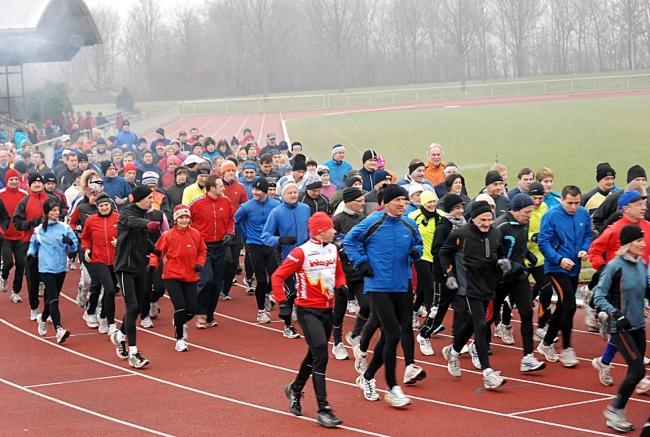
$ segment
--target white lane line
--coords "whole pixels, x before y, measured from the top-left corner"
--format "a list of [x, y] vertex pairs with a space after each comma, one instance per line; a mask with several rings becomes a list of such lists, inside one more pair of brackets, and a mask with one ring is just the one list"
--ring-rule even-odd
[[[39, 392], [12, 382], [0, 377], [0, 382], [7, 385], [30, 394], [73, 409], [78, 411], [116, 423], [155, 435], [166, 437], [174, 437], [174, 435], [166, 433], [149, 428], [130, 422], [126, 421], [94, 411], [62, 400]], [[46, 341], [39, 338], [39, 340], [50, 343]]]
[[322, 116], [326, 117], [359, 113], [373, 112], [390, 111], [408, 109], [414, 109], [418, 107], [414, 105], [408, 105], [406, 106], [394, 106], [377, 108], [363, 109], [342, 111], [327, 113], [323, 114]]
[[29, 388], [44, 387], [60, 385], [75, 383], [96, 381], [126, 377], [135, 376], [130, 374], [122, 374], [120, 375], [116, 375], [100, 377], [81, 379], [63, 381], [47, 383], [30, 385], [26, 385], [23, 387]]
[[[90, 361], [132, 374], [148, 380], [209, 397], [232, 403], [286, 416], [300, 420], [310, 421], [315, 423], [316, 419], [303, 416], [295, 416], [288, 412], [220, 395], [159, 378], [132, 370], [94, 357], [62, 346], [56, 343], [50, 342], [15, 325], [3, 318], [0, 318], [0, 322], [13, 329], [21, 333], [46, 344]], [[376, 433], [362, 429], [342, 425], [340, 428], [359, 433], [379, 437], [389, 437], [383, 434]], [[176, 340], [171, 337], [166, 337], [174, 341]], [[291, 370], [292, 374], [298, 372]], [[150, 331], [143, 330], [145, 333]], [[160, 434], [166, 436], [169, 434]]]
[[509, 413], [509, 415], [514, 416], [534, 413], [537, 412], [552, 410], [574, 406], [581, 405], [609, 400], [611, 400], [617, 396], [609, 396], [601, 398], [582, 401], [551, 406], [540, 408], [522, 411], [517, 412]]
[[246, 114], [241, 124], [234, 134], [236, 136], [240, 134], [245, 125], [247, 120], [248, 120], [250, 114]]
[[227, 124], [232, 118], [232, 114], [231, 113], [228, 117], [218, 129], [210, 135], [216, 141], [217, 141], [216, 136]]
[[263, 140], [262, 135], [263, 137], [263, 128], [265, 123], [266, 113], [263, 113], [263, 115], [258, 133], [259, 142]]
[[[85, 336], [92, 335], [98, 335], [98, 333], [96, 330], [93, 332], [89, 332], [70, 334], [69, 337]], [[54, 335], [52, 336], [46, 336], [43, 338], [48, 339], [54, 339], [57, 337]]]

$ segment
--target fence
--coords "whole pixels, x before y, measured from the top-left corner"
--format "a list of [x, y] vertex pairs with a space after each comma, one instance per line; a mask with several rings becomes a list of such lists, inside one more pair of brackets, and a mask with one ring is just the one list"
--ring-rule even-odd
[[584, 92], [650, 88], [650, 73], [642, 74], [607, 76], [563, 78], [558, 79], [488, 83], [474, 83], [463, 85], [434, 86], [398, 89], [386, 89], [355, 92], [256, 97], [229, 99], [215, 99], [186, 101], [178, 102], [181, 115], [204, 114], [219, 114], [315, 110], [386, 105], [393, 105], [443, 101], [541, 95]]

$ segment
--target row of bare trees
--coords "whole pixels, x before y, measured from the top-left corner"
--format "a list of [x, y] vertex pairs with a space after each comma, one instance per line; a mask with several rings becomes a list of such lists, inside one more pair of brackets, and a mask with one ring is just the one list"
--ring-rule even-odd
[[650, 0], [206, 0], [204, 4], [179, 2], [175, 8], [165, 9], [163, 0], [134, 0], [128, 14], [120, 15], [107, 6], [96, 7], [92, 11], [104, 40], [103, 45], [83, 49], [67, 71], [75, 71], [73, 88], [81, 90], [77, 97], [95, 99], [125, 84], [138, 99], [188, 99], [324, 89], [334, 89], [445, 81], [459, 81], [650, 68]]

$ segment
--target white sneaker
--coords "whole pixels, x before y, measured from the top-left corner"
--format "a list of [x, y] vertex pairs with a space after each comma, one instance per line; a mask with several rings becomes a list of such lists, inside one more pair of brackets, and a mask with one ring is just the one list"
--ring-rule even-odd
[[420, 322], [418, 317], [418, 313], [417, 311], [413, 311], [412, 320], [412, 325], [413, 329], [418, 329], [420, 326]]
[[618, 409], [614, 408], [610, 405], [603, 413], [606, 419], [606, 425], [611, 428], [617, 431], [622, 432], [628, 432], [633, 430], [634, 428], [633, 424], [629, 422], [625, 416], [623, 409]]
[[543, 341], [545, 336], [547, 332], [547, 328], [536, 328], [534, 331], [534, 339], [541, 342], [542, 341]]
[[479, 356], [476, 349], [476, 345], [473, 341], [469, 347], [469, 352], [471, 360], [473, 367], [479, 370], [482, 370], [482, 365], [481, 365]]
[[400, 386], [396, 386], [392, 387], [390, 391], [384, 395], [385, 401], [391, 406], [396, 408], [400, 408], [408, 406], [411, 402], [410, 398], [407, 397], [403, 392]]
[[69, 337], [70, 333], [71, 332], [61, 327], [58, 327], [56, 331], [56, 340], [58, 344], [60, 344], [64, 343], [67, 338]]
[[[109, 336], [109, 339], [113, 345], [118, 346], [120, 343], [125, 341], [125, 335], [118, 329], [114, 330]], [[111, 325], [111, 326], [115, 326], [116, 325]]]
[[157, 303], [151, 302], [150, 305], [149, 316], [151, 319], [155, 319], [159, 316], [160, 312], [159, 305], [158, 307]]
[[347, 304], [347, 312], [354, 314], [358, 313], [360, 309], [360, 307], [356, 299], [352, 299], [354, 300], [349, 300]]
[[503, 326], [501, 322], [497, 324], [497, 325], [495, 328], [494, 335], [495, 337], [500, 338], [502, 337], [502, 330]]
[[493, 390], [498, 388], [506, 383], [506, 379], [499, 374], [501, 373], [490, 368], [489, 368], [484, 371], [483, 378], [484, 388], [488, 390]]
[[359, 345], [360, 343], [360, 336], [353, 337], [352, 334], [352, 332], [348, 332], [345, 337], [346, 342], [351, 346]]
[[357, 373], [362, 374], [366, 371], [367, 367], [367, 362], [366, 360], [367, 352], [363, 352], [360, 348], [360, 345], [353, 346], [354, 364], [355, 369]]
[[638, 383], [635, 389], [636, 393], [639, 394], [645, 394], [650, 393], [650, 377], [646, 376]]
[[602, 357], [597, 357], [592, 360], [592, 367], [599, 372], [599, 380], [603, 385], [608, 387], [613, 386], [614, 382], [611, 373], [611, 365], [605, 365], [602, 361]]
[[271, 319], [269, 315], [266, 310], [258, 310], [257, 318], [257, 322], [261, 324], [266, 324], [271, 322]]
[[462, 372], [460, 365], [459, 355], [452, 353], [452, 345], [447, 345], [442, 350], [442, 354], [445, 359], [448, 363], [448, 371], [451, 376], [456, 377], [460, 377]]
[[545, 367], [545, 363], [541, 361], [537, 360], [537, 359], [533, 353], [529, 353], [531, 354], [526, 355], [521, 359], [520, 366], [520, 372], [530, 372], [543, 369]]
[[357, 385], [363, 390], [364, 398], [369, 401], [379, 401], [380, 397], [376, 390], [376, 379], [366, 380], [363, 375], [364, 374], [360, 374], [356, 380]]
[[588, 305], [586, 305], [584, 311], [584, 322], [589, 332], [599, 332], [599, 323], [597, 319], [596, 311]]
[[93, 329], [98, 328], [99, 324], [97, 320], [97, 316], [94, 314], [88, 314], [84, 312], [83, 316], [82, 316], [86, 323], [88, 327]]
[[177, 339], [175, 345], [175, 350], [178, 352], [184, 352], [188, 351], [188, 346], [185, 340], [183, 339]]
[[540, 342], [537, 348], [536, 349], [537, 352], [544, 356], [545, 359], [550, 362], [556, 362], [560, 359], [559, 358], [556, 353], [554, 345], [550, 345], [548, 346], [544, 345], [544, 341]]
[[434, 351], [431, 344], [431, 340], [423, 337], [419, 334], [416, 337], [421, 353], [426, 356], [430, 356], [434, 355]]
[[98, 331], [101, 334], [107, 334], [109, 331], [109, 327], [108, 322], [106, 318], [99, 318]]
[[560, 360], [564, 367], [574, 367], [579, 364], [579, 360], [578, 360], [574, 349], [570, 347], [565, 349], [561, 353]]
[[349, 356], [347, 351], [343, 343], [341, 342], [342, 343], [338, 343], [332, 347], [332, 352], [336, 360], [348, 360]]
[[7, 292], [8, 288], [7, 287], [7, 279], [3, 278], [0, 275], [0, 291], [5, 292]]
[[10, 297], [10, 301], [14, 303], [18, 303], [23, 302], [23, 300], [19, 294], [14, 292], [13, 291]]
[[110, 324], [108, 328], [108, 333], [109, 339], [114, 333], [119, 331], [115, 323], [111, 324]]
[[30, 317], [29, 315], [30, 321], [35, 321], [39, 315], [38, 309], [30, 309]]
[[502, 325], [501, 335], [501, 339], [502, 343], [507, 345], [511, 345], [515, 343], [514, 336], [512, 330], [512, 326], [510, 325]]
[[293, 325], [289, 325], [291, 326], [285, 326], [283, 330], [283, 336], [290, 339], [296, 339], [300, 338], [300, 334], [298, 333]]
[[140, 321], [140, 326], [147, 329], [155, 327], [150, 317], [146, 316], [148, 317], [146, 317]]
[[403, 383], [409, 385], [415, 384], [418, 381], [422, 380], [426, 377], [426, 373], [424, 369], [414, 364], [409, 364], [411, 365], [406, 366], [404, 374]]
[[36, 319], [38, 326], [38, 334], [41, 336], [46, 336], [47, 334], [47, 322], [43, 321], [41, 315], [42, 314], [38, 314]]
[[423, 318], [427, 316], [428, 313], [425, 307], [421, 305], [417, 312], [418, 316]]

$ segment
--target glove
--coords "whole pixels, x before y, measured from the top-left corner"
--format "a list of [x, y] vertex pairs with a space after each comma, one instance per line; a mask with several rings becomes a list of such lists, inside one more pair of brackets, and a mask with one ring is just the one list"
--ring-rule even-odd
[[147, 267], [147, 271], [150, 273], [156, 272], [155, 271], [157, 267], [152, 265], [148, 265]]
[[296, 243], [297, 243], [297, 241], [296, 237], [291, 236], [287, 236], [285, 237], [280, 237], [279, 240], [279, 244], [282, 245], [292, 245]]
[[228, 244], [232, 241], [234, 237], [233, 234], [228, 233], [224, 235], [223, 242], [224, 245]]
[[196, 273], [200, 273], [202, 271], [203, 267], [202, 265], [198, 264], [196, 264], [194, 268], [194, 270]]
[[366, 262], [362, 262], [357, 268], [358, 273], [363, 277], [373, 277], [374, 273], [371, 268]]
[[74, 245], [74, 241], [69, 237], [66, 235], [62, 235], [62, 242], [67, 245], [72, 246]]
[[536, 255], [531, 252], [528, 252], [526, 259], [529, 261], [530, 265], [534, 267], [538, 263], [538, 259]]
[[502, 272], [506, 274], [510, 272], [512, 269], [512, 265], [509, 259], [505, 258], [504, 258], [497, 260], [497, 264], [502, 271]]
[[282, 302], [279, 306], [279, 317], [282, 318], [290, 317], [292, 312], [292, 305], [287, 302]]
[[539, 234], [537, 233], [535, 233], [531, 235], [530, 239], [533, 243], [537, 243], [538, 241], [538, 236]]
[[414, 248], [410, 250], [409, 255], [413, 261], [418, 260], [421, 258], [421, 252], [418, 250]]
[[620, 332], [625, 332], [631, 329], [631, 324], [629, 320], [625, 315], [625, 314], [620, 311], [617, 311], [612, 314], [612, 316], [616, 323], [617, 327]]
[[347, 298], [348, 296], [349, 290], [346, 284], [335, 288], [335, 293], [339, 293]]
[[68, 253], [67, 256], [71, 261], [74, 260], [77, 254], [77, 251], [73, 251], [75, 252]]
[[446, 281], [446, 287], [450, 290], [457, 290], [458, 288], [458, 284], [456, 278], [453, 276], [449, 276]]
[[148, 231], [148, 232], [152, 233], [157, 232], [160, 230], [160, 223], [156, 221], [148, 221], [146, 226]]

